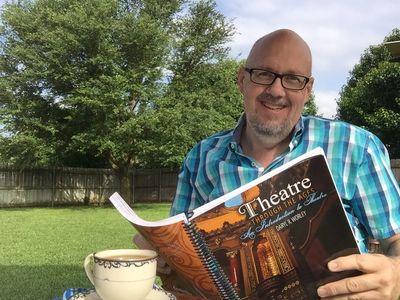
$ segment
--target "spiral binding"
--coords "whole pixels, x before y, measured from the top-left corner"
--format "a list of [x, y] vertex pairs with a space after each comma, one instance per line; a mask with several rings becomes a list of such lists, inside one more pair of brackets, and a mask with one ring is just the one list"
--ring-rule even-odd
[[200, 233], [197, 230], [196, 225], [189, 221], [186, 225], [186, 230], [190, 236], [195, 248], [200, 255], [201, 259], [209, 273], [210, 276], [214, 282], [220, 295], [221, 299], [228, 300], [240, 300], [239, 296], [229, 280], [226, 276], [213, 254], [208, 247]]

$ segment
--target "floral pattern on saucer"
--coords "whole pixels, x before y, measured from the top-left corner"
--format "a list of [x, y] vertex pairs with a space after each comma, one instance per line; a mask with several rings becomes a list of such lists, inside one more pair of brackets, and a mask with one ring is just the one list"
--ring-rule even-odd
[[[152, 290], [145, 298], [145, 300], [176, 300], [176, 297], [172, 294], [166, 291], [160, 287], [156, 285], [154, 285]], [[160, 298], [162, 294], [165, 297]]]
[[[172, 294], [159, 287], [155, 284], [150, 292], [144, 299], [145, 300], [176, 300], [176, 297]], [[84, 291], [82, 291], [68, 298], [68, 300], [101, 300], [101, 299], [97, 294], [94, 289], [88, 289]]]
[[[97, 299], [99, 299], [99, 298], [94, 289], [87, 289], [87, 290], [79, 292], [76, 294], [67, 299], [70, 300], [79, 300], [83, 299], [88, 300], [92, 299], [95, 300], [97, 296]], [[95, 293], [95, 297], [93, 299], [93, 297]]]

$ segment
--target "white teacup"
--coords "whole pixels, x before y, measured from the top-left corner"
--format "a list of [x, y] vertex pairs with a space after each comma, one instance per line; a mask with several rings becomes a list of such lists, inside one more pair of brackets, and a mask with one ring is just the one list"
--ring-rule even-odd
[[131, 249], [120, 249], [116, 250], [106, 250], [90, 254], [85, 258], [84, 266], [87, 276], [96, 289], [96, 293], [104, 300], [130, 300], [134, 299], [138, 300], [143, 299], [151, 292], [156, 277], [157, 253], [151, 250]]

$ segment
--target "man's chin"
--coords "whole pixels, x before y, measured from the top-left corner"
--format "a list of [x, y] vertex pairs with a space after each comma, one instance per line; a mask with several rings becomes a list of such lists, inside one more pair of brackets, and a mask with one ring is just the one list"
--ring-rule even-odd
[[281, 126], [279, 127], [259, 127], [255, 129], [256, 134], [260, 139], [265, 141], [269, 143], [277, 144], [286, 139], [290, 133], [291, 130], [288, 130], [287, 126]]
[[293, 128], [292, 124], [287, 120], [270, 120], [266, 121], [264, 120], [260, 120], [253, 116], [248, 116], [248, 120], [253, 130], [260, 140], [270, 143], [276, 144], [287, 138]]
[[287, 129], [289, 124], [284, 123], [280, 122], [265, 122], [261, 123], [253, 124], [255, 129], [259, 134], [267, 136], [272, 136], [270, 137], [285, 135], [288, 131]]

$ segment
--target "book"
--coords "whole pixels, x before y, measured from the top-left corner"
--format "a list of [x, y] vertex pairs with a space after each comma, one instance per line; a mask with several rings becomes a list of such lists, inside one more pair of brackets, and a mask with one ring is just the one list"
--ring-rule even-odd
[[157, 251], [160, 255], [178, 275], [180, 281], [189, 286], [192, 293], [210, 299], [317, 299], [316, 288], [322, 284], [357, 274], [353, 272], [332, 273], [327, 268], [327, 262], [337, 257], [360, 252], [333, 179], [324, 152], [320, 147], [298, 157], [244, 185], [188, 213], [183, 213], [158, 221], [148, 221], [141, 219], [116, 192], [109, 199], [117, 209]]

